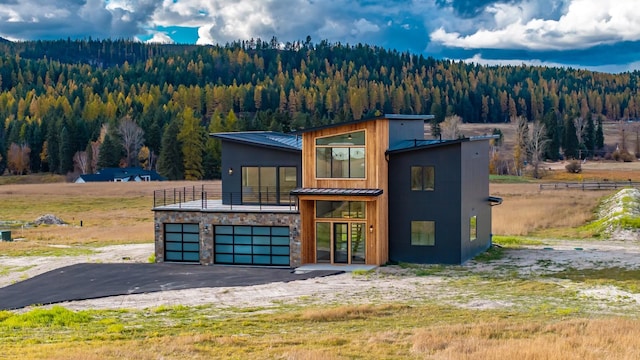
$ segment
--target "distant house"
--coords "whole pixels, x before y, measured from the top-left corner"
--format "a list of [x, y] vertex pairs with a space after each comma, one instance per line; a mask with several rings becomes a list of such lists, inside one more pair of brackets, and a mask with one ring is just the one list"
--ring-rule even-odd
[[486, 250], [491, 244], [491, 206], [501, 203], [501, 199], [489, 195], [489, 136], [444, 140], [424, 139], [425, 122], [434, 117], [427, 115], [391, 115], [318, 127], [291, 134], [268, 132], [241, 132], [212, 134], [222, 142], [222, 189], [208, 191], [206, 186], [158, 191], [154, 196], [156, 260], [187, 263], [279, 266], [295, 267], [313, 263], [378, 265], [393, 262], [461, 264]]
[[139, 168], [105, 168], [99, 170], [97, 173], [80, 175], [74, 182], [76, 183], [97, 182], [131, 182], [154, 181], [162, 181], [167, 180], [155, 171], [151, 170], [146, 170]]

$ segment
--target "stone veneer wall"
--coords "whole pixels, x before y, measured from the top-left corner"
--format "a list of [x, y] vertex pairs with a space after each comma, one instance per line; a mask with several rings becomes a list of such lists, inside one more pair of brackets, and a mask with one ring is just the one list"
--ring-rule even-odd
[[[236, 212], [212, 212], [190, 211], [154, 211], [155, 233], [155, 250], [156, 262], [164, 262], [164, 223], [198, 223], [200, 227], [200, 264], [205, 265], [214, 265], [213, 232], [213, 227], [217, 225], [245, 225], [278, 226], [289, 226], [290, 234], [290, 267], [296, 267], [301, 266], [300, 214], [296, 213]], [[206, 232], [204, 226], [208, 226]]]

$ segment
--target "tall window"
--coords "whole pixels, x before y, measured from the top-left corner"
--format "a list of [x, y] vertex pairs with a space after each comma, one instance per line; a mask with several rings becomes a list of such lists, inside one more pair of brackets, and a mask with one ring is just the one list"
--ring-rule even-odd
[[435, 221], [411, 221], [411, 245], [416, 246], [435, 246]]
[[316, 178], [365, 178], [365, 130], [349, 133], [326, 137], [316, 139]]
[[242, 167], [242, 203], [249, 203], [276, 204], [288, 204], [290, 200], [289, 193], [297, 184], [296, 176], [297, 170], [295, 167]]
[[469, 223], [469, 227], [470, 241], [473, 241], [477, 239], [477, 216], [471, 216], [470, 219]]
[[433, 191], [435, 187], [435, 170], [433, 166], [411, 166], [411, 190], [416, 191]]

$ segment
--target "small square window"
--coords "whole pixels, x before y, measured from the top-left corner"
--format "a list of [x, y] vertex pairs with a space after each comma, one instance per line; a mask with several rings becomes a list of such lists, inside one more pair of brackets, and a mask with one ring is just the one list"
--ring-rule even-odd
[[435, 221], [411, 221], [411, 246], [435, 246]]
[[435, 187], [435, 171], [433, 166], [411, 166], [411, 191], [433, 191]]

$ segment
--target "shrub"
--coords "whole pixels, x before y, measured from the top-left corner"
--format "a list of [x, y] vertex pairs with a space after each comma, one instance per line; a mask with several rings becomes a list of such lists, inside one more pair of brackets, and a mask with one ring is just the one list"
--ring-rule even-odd
[[570, 161], [565, 167], [568, 173], [581, 173], [582, 170], [580, 161]]
[[612, 158], [616, 161], [631, 162], [634, 160], [634, 156], [627, 150], [626, 149], [623, 149], [619, 150], [615, 150], [612, 155]]

